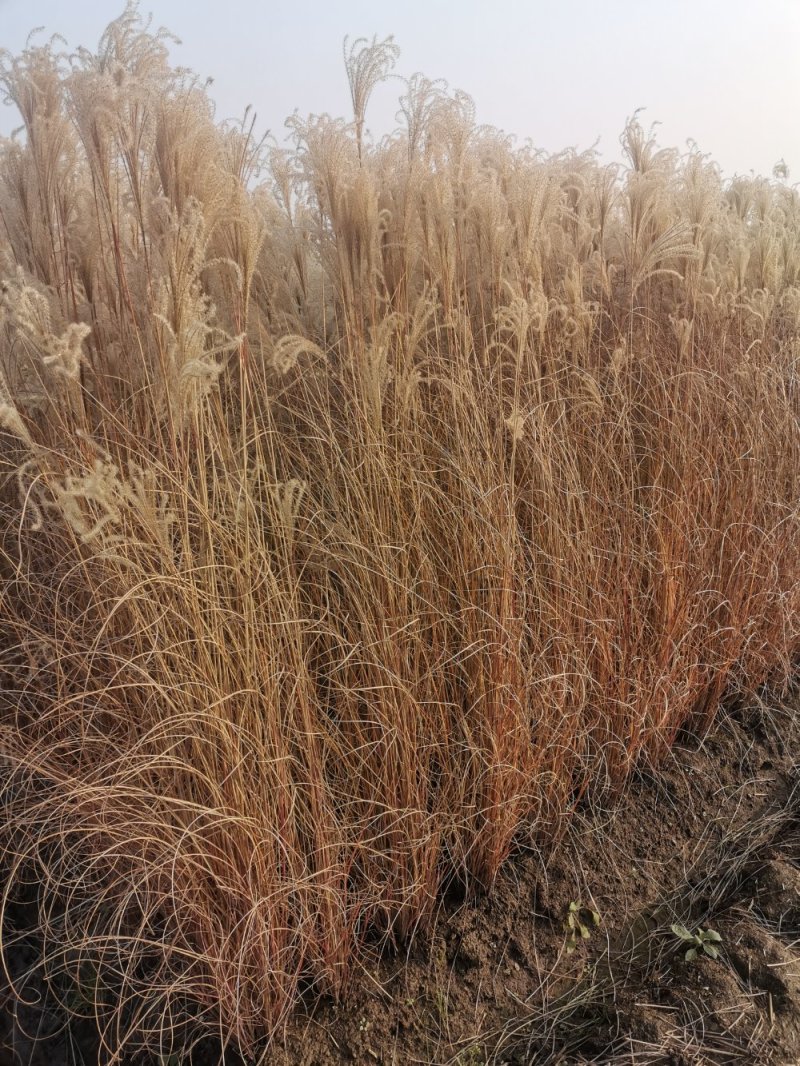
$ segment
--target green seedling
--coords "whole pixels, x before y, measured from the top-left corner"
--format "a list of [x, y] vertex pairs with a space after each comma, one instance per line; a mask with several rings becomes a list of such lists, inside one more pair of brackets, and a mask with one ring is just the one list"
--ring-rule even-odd
[[435, 992], [435, 1005], [439, 1021], [441, 1025], [446, 1026], [448, 1019], [449, 1008], [448, 997], [442, 990], [437, 988]]
[[474, 1046], [461, 1052], [454, 1061], [454, 1066], [485, 1066], [487, 1061], [480, 1047]]
[[590, 938], [592, 928], [599, 926], [601, 920], [599, 912], [583, 905], [580, 901], [571, 901], [569, 907], [564, 926], [567, 936], [566, 950], [569, 955], [576, 949], [579, 939], [586, 940]]
[[671, 925], [672, 932], [683, 941], [690, 945], [685, 953], [685, 961], [690, 962], [695, 961], [700, 950], [713, 959], [717, 959], [720, 955], [716, 946], [722, 939], [719, 933], [711, 929], [698, 928], [697, 933], [692, 933], [681, 922]]

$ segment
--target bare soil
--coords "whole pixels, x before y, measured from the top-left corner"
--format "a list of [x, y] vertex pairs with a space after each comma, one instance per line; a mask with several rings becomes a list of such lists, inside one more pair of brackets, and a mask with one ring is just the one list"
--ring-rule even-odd
[[[800, 1064], [800, 719], [796, 695], [791, 706], [755, 704], [728, 711], [707, 738], [683, 736], [662, 766], [640, 768], [621, 794], [576, 808], [569, 836], [549, 852], [522, 845], [489, 892], [455, 888], [443, 897], [435, 922], [401, 950], [377, 952], [373, 966], [356, 976], [346, 1002], [311, 1001], [298, 1010], [261, 1059], [272, 1066], [337, 1066], [341, 1064], [457, 1066], [591, 1063], [612, 1065], [658, 1063], [668, 1066]], [[0, 1066], [92, 1066], [108, 1062], [91, 1021], [72, 1018], [34, 969], [38, 956], [35, 903], [29, 900], [8, 911], [6, 935], [14, 937], [6, 962], [26, 1000], [19, 1002], [6, 987], [0, 1030]], [[195, 1066], [241, 1065], [235, 1050], [206, 1041], [170, 1059], [127, 1059], [128, 1066], [184, 1061]], [[721, 935], [720, 957], [684, 961], [686, 947], [669, 928], [676, 921], [693, 930], [710, 927]], [[569, 953], [564, 925], [571, 901], [579, 904], [588, 935]], [[592, 923], [590, 910], [600, 913], [600, 925]]]

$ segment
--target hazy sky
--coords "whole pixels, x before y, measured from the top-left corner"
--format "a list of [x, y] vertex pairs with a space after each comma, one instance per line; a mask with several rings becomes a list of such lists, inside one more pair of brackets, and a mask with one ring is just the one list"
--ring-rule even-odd
[[[476, 101], [479, 118], [550, 151], [569, 146], [590, 147], [599, 137], [602, 154], [617, 159], [619, 134], [627, 116], [642, 106], [644, 122], [660, 121], [659, 142], [683, 148], [690, 137], [719, 162], [725, 172], [767, 172], [783, 156], [795, 181], [800, 177], [800, 0], [433, 0], [215, 0], [142, 0], [141, 9], [182, 39], [174, 51], [177, 62], [215, 80], [211, 89], [220, 118], [239, 117], [248, 103], [258, 111], [258, 128], [285, 137], [284, 119], [294, 111], [349, 115], [349, 101], [341, 53], [342, 37], [393, 34], [402, 51], [396, 70], [402, 76], [418, 71], [468, 91]], [[123, 10], [122, 0], [67, 3], [62, 0], [0, 0], [0, 46], [18, 52], [35, 25], [64, 35], [70, 44], [95, 46], [104, 25]], [[366, 119], [376, 134], [393, 129], [401, 85], [397, 80], [379, 88]], [[16, 122], [11, 110], [0, 107], [0, 132], [9, 132]]]

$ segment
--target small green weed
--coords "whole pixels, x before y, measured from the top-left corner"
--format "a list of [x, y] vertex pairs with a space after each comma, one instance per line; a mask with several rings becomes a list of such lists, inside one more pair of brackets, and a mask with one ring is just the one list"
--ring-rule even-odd
[[671, 925], [672, 932], [683, 941], [690, 945], [685, 953], [685, 961], [690, 962], [695, 960], [701, 950], [712, 959], [716, 959], [720, 956], [716, 946], [722, 939], [719, 933], [711, 929], [698, 928], [696, 933], [692, 933], [681, 922]]
[[570, 901], [567, 916], [564, 924], [564, 928], [568, 935], [566, 949], [568, 955], [576, 949], [579, 939], [589, 940], [592, 928], [600, 925], [601, 919], [599, 912], [589, 907], [585, 906], [579, 901]]
[[476, 1045], [463, 1050], [454, 1061], [454, 1066], [485, 1066], [487, 1060], [484, 1053], [480, 1047]]

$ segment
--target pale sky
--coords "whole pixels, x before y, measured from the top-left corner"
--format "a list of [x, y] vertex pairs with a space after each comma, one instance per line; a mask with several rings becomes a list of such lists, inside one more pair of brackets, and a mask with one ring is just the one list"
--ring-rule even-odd
[[[644, 123], [659, 121], [659, 143], [683, 149], [690, 138], [721, 165], [724, 173], [769, 173], [781, 157], [789, 164], [791, 181], [800, 181], [800, 0], [392, 0], [215, 0], [142, 0], [141, 10], [182, 39], [173, 52], [176, 61], [215, 81], [211, 89], [219, 118], [239, 118], [250, 103], [258, 114], [257, 130], [285, 138], [284, 120], [296, 109], [303, 115], [322, 112], [351, 117], [341, 50], [343, 36], [393, 35], [402, 52], [395, 71], [404, 77], [418, 71], [468, 92], [476, 101], [478, 118], [551, 152], [566, 147], [589, 148], [596, 140], [605, 158], [619, 158], [618, 138], [627, 116], [642, 107]], [[66, 37], [69, 44], [95, 46], [105, 24], [121, 12], [124, 0], [0, 0], [0, 46], [18, 52], [36, 25]], [[367, 115], [367, 126], [379, 135], [394, 128], [401, 83], [394, 80], [377, 91]], [[17, 122], [11, 108], [0, 107], [0, 132], [8, 133]]]

